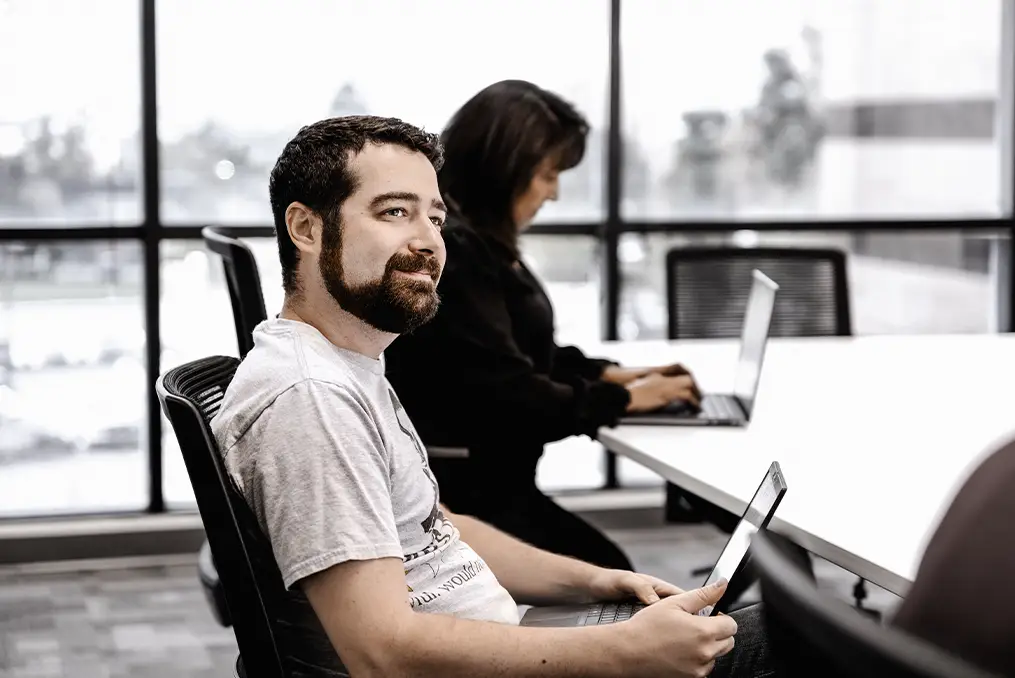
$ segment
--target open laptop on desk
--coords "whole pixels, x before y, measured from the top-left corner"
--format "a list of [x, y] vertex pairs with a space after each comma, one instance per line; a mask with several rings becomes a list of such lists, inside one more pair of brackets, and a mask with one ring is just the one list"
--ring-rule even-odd
[[619, 424], [687, 426], [713, 425], [744, 426], [749, 422], [753, 410], [774, 309], [776, 293], [780, 286], [758, 270], [753, 270], [753, 280], [742, 327], [739, 362], [732, 394], [703, 394], [700, 410], [682, 401], [655, 411], [626, 415], [620, 419]]
[[[752, 536], [767, 527], [788, 488], [779, 463], [773, 461], [710, 573], [702, 586], [707, 586], [721, 579], [726, 579], [729, 583], [728, 590], [737, 588], [733, 582], [744, 576], [750, 557], [749, 547]], [[524, 626], [564, 627], [598, 625], [625, 621], [646, 606], [639, 602], [617, 602], [577, 605], [534, 607], [526, 612], [520, 623]], [[711, 616], [717, 613], [726, 613], [735, 600], [727, 600], [725, 595], [714, 607], [708, 606], [697, 614], [704, 616]]]

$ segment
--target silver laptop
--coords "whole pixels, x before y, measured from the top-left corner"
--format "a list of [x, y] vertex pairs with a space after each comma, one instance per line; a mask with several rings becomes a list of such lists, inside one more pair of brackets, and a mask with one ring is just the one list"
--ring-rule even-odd
[[760, 376], [775, 305], [775, 299], [779, 286], [757, 269], [752, 272], [753, 280], [742, 327], [739, 360], [732, 394], [703, 394], [700, 408], [696, 409], [684, 402], [677, 402], [661, 409], [650, 412], [625, 415], [620, 420], [619, 424], [647, 425], [692, 426], [710, 425], [745, 426], [750, 420], [760, 380]]
[[[702, 586], [706, 586], [724, 578], [729, 582], [729, 590], [742, 589], [740, 578], [751, 576], [747, 568], [750, 561], [749, 545], [751, 537], [759, 531], [766, 529], [787, 490], [787, 485], [778, 462], [772, 462], [769, 468], [709, 575]], [[573, 605], [534, 607], [528, 610], [520, 621], [522, 626], [565, 627], [609, 624], [625, 621], [647, 606], [635, 601]], [[697, 613], [703, 617], [728, 612], [737, 600], [730, 600], [725, 596], [714, 606], [709, 606]]]

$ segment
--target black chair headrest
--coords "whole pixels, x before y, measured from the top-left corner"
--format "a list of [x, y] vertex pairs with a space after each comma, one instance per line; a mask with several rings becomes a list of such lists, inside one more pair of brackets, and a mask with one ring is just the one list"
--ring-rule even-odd
[[252, 334], [255, 327], [267, 318], [267, 315], [257, 263], [252, 251], [245, 243], [224, 229], [209, 226], [202, 229], [202, 236], [208, 248], [222, 257], [224, 270], [233, 313], [240, 357], [245, 356], [253, 346]]

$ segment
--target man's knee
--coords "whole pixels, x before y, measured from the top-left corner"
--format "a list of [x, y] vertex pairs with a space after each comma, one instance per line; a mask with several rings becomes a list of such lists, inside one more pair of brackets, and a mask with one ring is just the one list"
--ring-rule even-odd
[[739, 609], [730, 613], [729, 616], [737, 622], [737, 633], [735, 637], [736, 647], [744, 648], [748, 646], [763, 645], [767, 644], [763, 605], [759, 603]]

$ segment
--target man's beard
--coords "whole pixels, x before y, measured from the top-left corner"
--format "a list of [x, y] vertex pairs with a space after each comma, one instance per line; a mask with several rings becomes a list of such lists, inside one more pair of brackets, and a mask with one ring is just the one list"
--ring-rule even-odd
[[[438, 311], [439, 301], [436, 284], [440, 274], [440, 265], [435, 257], [403, 252], [396, 253], [388, 261], [381, 279], [351, 286], [345, 282], [341, 261], [342, 245], [340, 227], [330, 224], [326, 226], [319, 263], [319, 270], [327, 290], [340, 307], [380, 331], [396, 334], [406, 334], [432, 320]], [[431, 276], [433, 283], [397, 275], [398, 271], [409, 273], [424, 272]]]

